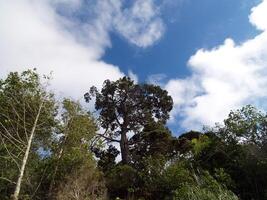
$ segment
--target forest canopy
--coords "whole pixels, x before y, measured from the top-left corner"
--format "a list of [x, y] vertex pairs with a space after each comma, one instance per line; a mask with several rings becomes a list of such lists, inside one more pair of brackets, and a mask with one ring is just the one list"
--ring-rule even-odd
[[[156, 85], [144, 83], [136, 83], [128, 77], [123, 77], [115, 81], [106, 80], [100, 90], [93, 86], [88, 88], [89, 92], [84, 91], [84, 102], [78, 102], [69, 98], [58, 99], [48, 87], [50, 76], [39, 76], [36, 70], [28, 70], [21, 73], [17, 72], [10, 72], [6, 78], [0, 80], [0, 199], [30, 200], [104, 200], [108, 199], [173, 200], [239, 200], [262, 200], [267, 199], [267, 114], [250, 105], [236, 110], [232, 110], [222, 124], [196, 131], [192, 130], [181, 134], [169, 129], [167, 123], [173, 104], [172, 98], [167, 91]], [[95, 110], [89, 110], [85, 109], [86, 102], [95, 105]]]

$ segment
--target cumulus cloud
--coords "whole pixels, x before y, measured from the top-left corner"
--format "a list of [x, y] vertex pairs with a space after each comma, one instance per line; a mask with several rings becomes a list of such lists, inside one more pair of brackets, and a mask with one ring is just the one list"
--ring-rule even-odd
[[257, 29], [261, 30], [265, 30], [266, 32], [267, 28], [267, 20], [266, 22], [267, 15], [267, 11], [266, 13], [267, 7], [267, 1], [263, 1], [260, 5], [260, 6], [255, 7], [252, 9], [252, 13], [249, 18], [251, 23], [255, 25], [257, 28]]
[[264, 101], [267, 97], [267, 26], [266, 22], [267, 16], [267, 0], [263, 0], [262, 3], [252, 9], [249, 18], [251, 22], [258, 29], [263, 31], [254, 38], [250, 39], [239, 45], [234, 42], [231, 38], [226, 39], [222, 45], [209, 49], [200, 49], [189, 59], [188, 64], [192, 72], [192, 76], [186, 79], [177, 79], [171, 80], [166, 84], [166, 88], [174, 98], [174, 102], [175, 108], [173, 112], [173, 118], [179, 116], [182, 121], [182, 126], [188, 129], [195, 128], [199, 129], [204, 125], [214, 125], [215, 122], [220, 122], [226, 117], [230, 110], [238, 108], [246, 104], [252, 104], [264, 109], [267, 105]]
[[102, 22], [106, 24], [106, 28], [120, 35], [124, 38], [129, 42], [139, 47], [145, 48], [152, 45], [161, 38], [164, 33], [165, 29], [162, 19], [160, 17], [160, 7], [155, 4], [153, 0], [139, 0], [133, 1], [133, 4], [129, 7], [124, 7], [124, 0], [113, 1], [115, 0], [105, 0], [103, 1], [97, 1], [96, 5], [98, 16], [103, 19]]
[[[152, 44], [161, 37], [163, 30], [163, 26], [154, 2], [150, 0], [136, 1], [131, 7], [127, 9], [123, 7], [123, 0], [114, 1], [112, 0], [105, 0], [101, 1], [95, 0], [86, 1], [78, 0], [52, 0], [43, 1], [35, 0], [9, 0], [7, 1], [0, 1], [0, 74], [1, 78], [11, 71], [21, 71], [30, 68], [36, 67], [40, 73], [47, 74], [53, 71], [53, 76], [52, 87], [65, 95], [77, 98], [82, 97], [84, 92], [92, 85], [100, 86], [105, 79], [110, 79], [114, 80], [124, 75], [118, 67], [101, 61], [101, 58], [105, 52], [106, 48], [110, 47], [111, 43], [109, 33], [113, 31], [123, 36], [130, 42], [141, 47], [146, 47]], [[133, 34], [128, 33], [134, 30]]]
[[163, 35], [164, 31], [164, 26], [162, 21], [159, 15], [159, 10], [154, 3], [153, 0], [136, 0], [132, 7], [130, 9], [126, 9], [121, 12], [118, 12], [114, 20], [114, 24], [115, 28], [121, 35], [134, 44], [141, 47], [145, 47], [149, 46], [159, 39]]
[[[64, 30], [59, 23], [61, 19], [55, 12], [50, 5], [39, 1], [1, 1], [0, 6], [0, 61], [1, 75], [7, 74], [9, 71], [18, 70], [20, 71], [25, 69], [34, 67], [38, 68], [39, 72], [47, 74], [53, 70], [53, 78], [52, 85], [59, 91], [76, 98], [81, 97], [91, 84], [99, 86], [105, 78], [116, 79], [123, 75], [117, 66], [110, 65], [98, 60], [101, 55], [102, 45], [96, 41], [92, 40], [93, 45], [89, 47], [77, 42], [73, 36], [69, 32]], [[107, 36], [99, 34], [99, 37], [104, 40], [108, 40]]]

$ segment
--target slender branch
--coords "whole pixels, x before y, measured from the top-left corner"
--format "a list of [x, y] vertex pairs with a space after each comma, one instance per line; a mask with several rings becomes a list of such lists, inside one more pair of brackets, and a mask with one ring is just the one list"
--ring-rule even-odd
[[120, 141], [106, 136], [102, 134], [97, 134], [97, 136], [102, 137], [107, 140], [111, 141], [112, 142], [118, 142], [119, 144]]
[[22, 126], [20, 124], [20, 120], [21, 119], [17, 118], [16, 125], [16, 131], [15, 132], [19, 141], [23, 141], [24, 140], [20, 137], [19, 130], [19, 126]]
[[[17, 130], [15, 131], [18, 138], [22, 141], [23, 141], [20, 136], [18, 132], [18, 125], [20, 125], [23, 129], [24, 127], [24, 132], [28, 142], [28, 137], [26, 127], [26, 121], [25, 116], [26, 114], [25, 101], [23, 101], [23, 119], [17, 111], [16, 109], [12, 103], [9, 103], [9, 104], [12, 108], [12, 109], [17, 117], [18, 117], [17, 124]], [[14, 96], [12, 96], [15, 101], [19, 104], [21, 103], [19, 102], [18, 102]], [[23, 121], [23, 127], [19, 122], [20, 120]], [[11, 124], [13, 128], [13, 124], [11, 122]], [[8, 119], [10, 119], [9, 116]]]
[[[18, 147], [18, 150], [23, 151], [23, 149], [16, 144], [13, 140], [4, 134], [0, 134], [1, 137], [3, 142], [4, 142], [3, 138], [4, 138], [14, 145], [17, 149]], [[26, 145], [20, 144], [24, 146]]]
[[13, 184], [17, 184], [16, 183], [7, 178], [3, 177], [0, 177], [0, 179], [1, 179]]
[[[23, 141], [20, 141], [13, 136], [12, 135], [0, 120], [0, 124], [2, 127], [10, 137], [18, 143], [24, 145]], [[5, 134], [1, 134], [4, 135], [5, 137]]]
[[20, 171], [20, 167], [18, 163], [14, 158], [15, 157], [14, 154], [11, 153], [8, 149], [4, 141], [3, 140], [2, 136], [1, 139], [4, 147], [11, 158], [17, 166]]
[[25, 102], [23, 102], [23, 124], [24, 132], [27, 140], [27, 142], [29, 138], [27, 133], [26, 124], [26, 111]]
[[[10, 121], [14, 121], [9, 115], [2, 113], [0, 113], [0, 115], [1, 115], [5, 118]], [[14, 123], [10, 123], [10, 125], [11, 125], [13, 130], [16, 131], [16, 129], [13, 124]], [[27, 124], [25, 119], [23, 121], [25, 122], [25, 128]], [[24, 126], [19, 123], [19, 124], [23, 129], [24, 127]], [[28, 125], [32, 125], [30, 124], [28, 123]]]

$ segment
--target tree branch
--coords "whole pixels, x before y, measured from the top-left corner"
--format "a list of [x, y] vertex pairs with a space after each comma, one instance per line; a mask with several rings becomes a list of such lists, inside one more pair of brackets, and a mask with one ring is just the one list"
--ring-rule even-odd
[[16, 183], [7, 178], [3, 177], [0, 177], [0, 179], [1, 179], [13, 184], [17, 184]]
[[11, 153], [8, 149], [4, 141], [3, 142], [3, 138], [0, 136], [4, 147], [11, 158], [17, 166], [20, 171], [20, 167], [18, 163], [15, 159], [16, 158], [13, 158], [17, 156], [13, 156], [15, 155]]
[[103, 134], [97, 134], [97, 136], [102, 137], [107, 140], [108, 140], [112, 142], [118, 142], [119, 144], [120, 141], [106, 136]]

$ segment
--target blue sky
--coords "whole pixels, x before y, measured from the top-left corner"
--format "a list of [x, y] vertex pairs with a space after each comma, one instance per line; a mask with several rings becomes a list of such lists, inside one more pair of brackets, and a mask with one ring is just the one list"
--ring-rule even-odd
[[[139, 82], [145, 81], [156, 84], [167, 90], [174, 100], [174, 107], [168, 124], [176, 135], [185, 130], [196, 129], [200, 130], [204, 124], [211, 126], [218, 122], [222, 122], [230, 110], [239, 108], [247, 104], [252, 104], [263, 110], [267, 109], [267, 0], [129, 0], [5, 0], [0, 2], [0, 77], [5, 77], [9, 71], [20, 71], [30, 68], [36, 67], [41, 74], [47, 74], [53, 72], [51, 87], [59, 97], [67, 96], [78, 100], [83, 101], [83, 95], [91, 85], [96, 85], [99, 89], [105, 79], [116, 80], [125, 75], [130, 75]], [[88, 105], [91, 110], [93, 105]]]
[[257, 32], [248, 21], [248, 16], [252, 7], [256, 5], [260, 1], [244, 0], [214, 0], [206, 0], [196, 1], [190, 0], [186, 1], [174, 0], [176, 2], [162, 9], [161, 15], [165, 23], [166, 29], [165, 33], [160, 40], [156, 42], [153, 46], [146, 48], [139, 48], [134, 45], [129, 44], [129, 42], [122, 37], [113, 33], [111, 39], [112, 43], [112, 47], [108, 48], [103, 58], [104, 61], [117, 65], [126, 73], [131, 70], [138, 75], [140, 81], [145, 81], [153, 74], [166, 74], [165, 81], [171, 78], [182, 77], [187, 77], [190, 73], [189, 69], [186, 67], [188, 59], [195, 53], [197, 49], [204, 48], [211, 48], [220, 44], [227, 38], [231, 37], [237, 42], [241, 42], [256, 35]]

